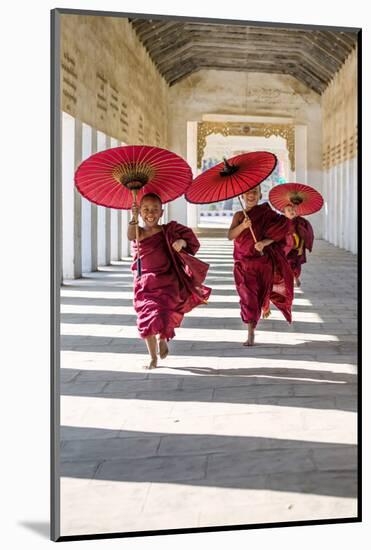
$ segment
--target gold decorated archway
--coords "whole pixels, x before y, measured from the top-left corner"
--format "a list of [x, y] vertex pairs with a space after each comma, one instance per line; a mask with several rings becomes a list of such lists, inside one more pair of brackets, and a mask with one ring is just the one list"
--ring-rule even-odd
[[290, 163], [291, 170], [295, 171], [295, 126], [291, 124], [278, 124], [238, 122], [239, 123], [229, 122], [216, 122], [204, 121], [197, 124], [197, 165], [200, 169], [202, 164], [202, 159], [206, 145], [207, 136], [214, 134], [220, 134], [224, 136], [262, 136], [268, 138], [273, 135], [282, 137], [286, 140]]

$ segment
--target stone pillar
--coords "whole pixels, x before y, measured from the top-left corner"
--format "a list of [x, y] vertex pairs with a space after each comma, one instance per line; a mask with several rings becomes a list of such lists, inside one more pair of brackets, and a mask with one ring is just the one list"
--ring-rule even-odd
[[324, 230], [323, 237], [325, 240], [329, 241], [329, 187], [330, 189], [329, 182], [329, 169], [324, 169], [323, 177], [324, 183], [324, 205], [322, 210], [323, 222], [323, 226]]
[[355, 255], [357, 252], [357, 239], [358, 217], [357, 205], [358, 185], [358, 181], [359, 177], [357, 163], [357, 158], [353, 158], [350, 162], [352, 175], [351, 182], [351, 190], [352, 202], [350, 211], [352, 214], [351, 222], [352, 228], [352, 234], [351, 245], [350, 249]]
[[[187, 155], [186, 159], [192, 170], [194, 179], [198, 174], [197, 159], [197, 121], [187, 121]], [[186, 206], [187, 210], [186, 224], [194, 230], [198, 228], [199, 214], [199, 208], [196, 204], [192, 204], [188, 202]]]
[[[119, 209], [121, 210], [116, 210], [116, 236], [115, 240], [112, 244], [113, 249], [112, 250], [112, 259], [121, 260], [122, 240], [122, 214], [123, 210]], [[117, 147], [121, 146], [121, 141], [114, 139], [112, 139], [112, 147]], [[110, 227], [113, 229], [113, 226]]]
[[[103, 265], [107, 265], [106, 258], [106, 208], [101, 206], [97, 206], [97, 225], [98, 257], [97, 262], [99, 266]], [[99, 131], [97, 133], [97, 151], [101, 151], [106, 149], [106, 135]]]
[[339, 165], [335, 165], [337, 166], [334, 166], [335, 180], [335, 187], [336, 191], [335, 194], [335, 199], [336, 201], [334, 207], [335, 205], [334, 212], [334, 244], [339, 247], [339, 211], [340, 195], [340, 191], [339, 186], [340, 180], [339, 173], [340, 175]]
[[[73, 186], [74, 194], [74, 213], [73, 217], [74, 231], [74, 251], [73, 255], [74, 259], [74, 278], [80, 278], [82, 274], [82, 212], [81, 195], [76, 188], [74, 184], [74, 179], [72, 179], [71, 184]], [[74, 171], [75, 171], [82, 160], [82, 122], [75, 118], [75, 126]]]
[[304, 125], [295, 125], [295, 170], [296, 180], [300, 183], [307, 184], [307, 127]]
[[338, 211], [338, 246], [344, 249], [344, 214], [343, 210], [344, 198], [344, 165], [342, 162], [338, 167], [338, 188], [339, 192]]
[[344, 247], [346, 250], [350, 250], [350, 214], [351, 216], [350, 207], [350, 177], [349, 160], [345, 160], [343, 168], [343, 176], [344, 194], [343, 207], [344, 229]]
[[[109, 265], [111, 262], [111, 208], [105, 208], [105, 215], [106, 219], [105, 228], [105, 265]], [[105, 138], [105, 145], [104, 149], [108, 149], [111, 148], [111, 138], [106, 135]]]
[[[96, 272], [98, 265], [98, 209], [97, 204], [91, 203], [91, 270]], [[97, 153], [97, 130], [93, 128], [91, 135], [91, 154]]]
[[[121, 210], [121, 229], [119, 229], [120, 233], [119, 240], [119, 259], [123, 258], [128, 256], [130, 252], [129, 246], [129, 242], [127, 238], [127, 227], [130, 214], [129, 210]], [[127, 144], [118, 141], [118, 145], [125, 146]]]
[[[118, 219], [120, 210], [112, 208], [113, 209], [108, 209], [110, 214], [110, 258], [109, 262], [113, 261], [117, 261], [119, 259], [118, 240], [119, 239], [118, 232]], [[118, 146], [118, 140], [113, 138], [108, 138], [108, 148], [113, 148]]]
[[[81, 197], [81, 253], [82, 273], [88, 272], [92, 271], [92, 214], [92, 209], [91, 207], [92, 203], [83, 197]], [[84, 160], [91, 155], [92, 147], [92, 129], [89, 125], [82, 123], [82, 160]]]
[[62, 116], [62, 165], [61, 169], [62, 177], [62, 242], [63, 246], [62, 253], [62, 267], [63, 279], [72, 279], [74, 276], [74, 197], [75, 193], [73, 184], [75, 152], [75, 119], [63, 111]]
[[169, 219], [169, 206], [167, 202], [163, 207], [164, 213], [163, 212], [162, 222], [163, 224], [168, 223]]
[[123, 240], [123, 236], [122, 231], [123, 233], [122, 220], [122, 210], [120, 210], [119, 212], [118, 210], [117, 227], [118, 234], [117, 245], [117, 252], [118, 260], [122, 259], [121, 258], [121, 252], [123, 244], [122, 242]]

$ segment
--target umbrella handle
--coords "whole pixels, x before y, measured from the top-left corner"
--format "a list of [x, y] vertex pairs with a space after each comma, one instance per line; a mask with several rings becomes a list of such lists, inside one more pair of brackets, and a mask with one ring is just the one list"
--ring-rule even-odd
[[[249, 217], [244, 207], [240, 196], [238, 196], [239, 201], [241, 205], [242, 209], [246, 219], [249, 219]], [[257, 240], [254, 232], [252, 227], [250, 225], [250, 228], [249, 228], [253, 238], [255, 244], [257, 241]], [[263, 250], [262, 252], [261, 250], [260, 255], [263, 256], [264, 254]]]
[[[139, 244], [139, 233], [138, 218], [136, 218], [136, 222], [137, 222], [135, 227], [136, 231], [136, 235], [137, 255], [137, 276], [141, 278], [141, 262]], [[137, 207], [137, 201], [136, 203], [137, 195], [137, 189], [133, 189], [132, 191], [133, 197], [133, 206]]]

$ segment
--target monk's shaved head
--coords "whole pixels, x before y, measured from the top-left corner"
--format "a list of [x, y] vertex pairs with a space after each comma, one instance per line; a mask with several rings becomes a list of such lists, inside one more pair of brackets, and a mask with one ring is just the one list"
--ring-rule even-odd
[[149, 200], [158, 202], [162, 208], [162, 203], [161, 199], [158, 194], [152, 193], [148, 193], [144, 195], [143, 195], [140, 201], [140, 206], [142, 205], [143, 201], [149, 199]]

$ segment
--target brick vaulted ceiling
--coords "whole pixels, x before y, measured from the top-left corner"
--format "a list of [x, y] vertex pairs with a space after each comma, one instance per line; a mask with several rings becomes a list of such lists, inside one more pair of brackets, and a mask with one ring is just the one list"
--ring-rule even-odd
[[293, 76], [319, 94], [323, 92], [333, 77], [357, 43], [357, 30], [344, 32], [332, 31], [305, 30], [293, 28], [276, 28], [217, 23], [197, 22], [183, 22], [171, 20], [128, 19], [159, 71], [170, 86], [199, 70], [208, 69], [288, 74]]

